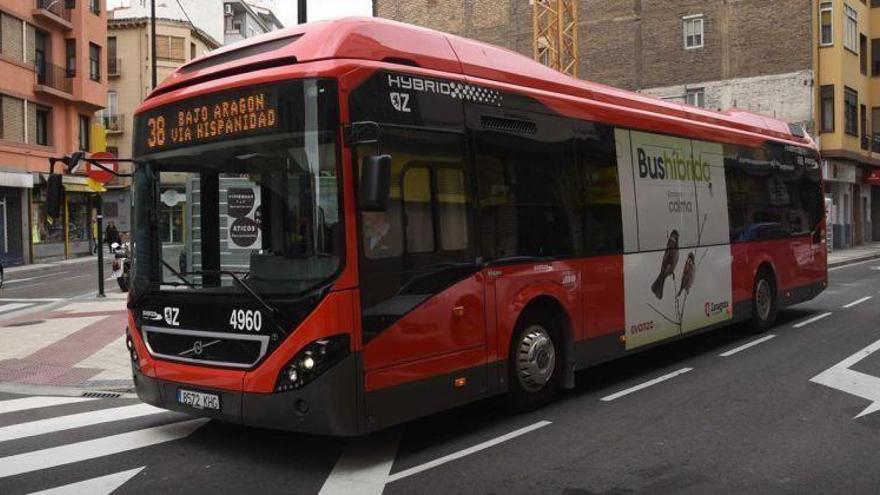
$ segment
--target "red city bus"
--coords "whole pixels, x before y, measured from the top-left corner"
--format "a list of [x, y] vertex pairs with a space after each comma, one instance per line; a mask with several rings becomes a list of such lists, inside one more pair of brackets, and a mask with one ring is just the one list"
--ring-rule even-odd
[[487, 397], [506, 393], [514, 407], [529, 409], [547, 403], [558, 389], [574, 386], [574, 371], [708, 329], [749, 321], [759, 330], [772, 326], [779, 308], [814, 298], [828, 280], [818, 147], [799, 127], [745, 112], [718, 113], [569, 78], [515, 53], [459, 37], [379, 19], [350, 19], [297, 26], [229, 46], [186, 64], [164, 81], [137, 110], [133, 191], [135, 235], [128, 338], [137, 393], [143, 401], [163, 408], [240, 423], [323, 434], [356, 435]]

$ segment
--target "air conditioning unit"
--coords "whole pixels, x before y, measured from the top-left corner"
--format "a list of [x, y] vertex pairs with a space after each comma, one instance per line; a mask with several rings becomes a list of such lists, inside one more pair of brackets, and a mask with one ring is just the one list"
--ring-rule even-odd
[[225, 15], [231, 15], [233, 14], [232, 5], [230, 4], [224, 4], [224, 11]]

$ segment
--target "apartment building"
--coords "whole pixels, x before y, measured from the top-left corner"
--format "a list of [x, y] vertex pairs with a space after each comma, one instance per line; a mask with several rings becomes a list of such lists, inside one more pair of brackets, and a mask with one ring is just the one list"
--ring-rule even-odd
[[95, 195], [82, 176], [64, 177], [67, 201], [61, 218], [53, 219], [46, 216], [44, 178], [48, 170], [48, 158], [67, 154], [76, 150], [90, 150], [94, 133], [92, 116], [106, 102], [106, 14], [103, 0], [56, 1], [48, 0], [0, 0], [0, 95], [0, 233], [0, 261], [5, 265], [29, 263], [35, 260], [75, 256], [89, 253]]
[[241, 0], [224, 0], [224, 44], [228, 44], [282, 28], [282, 24], [270, 8]]
[[[133, 138], [133, 112], [152, 90], [152, 60], [149, 17], [133, 17], [127, 8], [112, 11], [107, 27], [107, 60], [109, 81], [105, 107], [100, 116], [106, 130], [107, 150], [121, 157], [131, 157]], [[174, 19], [158, 19], [156, 26], [156, 44], [157, 80], [161, 81], [183, 64], [220, 46], [219, 42], [205, 31], [187, 21]], [[105, 221], [113, 221], [120, 232], [130, 232], [130, 202], [129, 181], [125, 179], [110, 182], [105, 203]], [[174, 203], [162, 212], [162, 221], [167, 224], [164, 230], [168, 235], [167, 243], [182, 231], [182, 205]], [[130, 165], [119, 165], [122, 171], [130, 171]]]
[[816, 85], [817, 131], [824, 158], [824, 176], [826, 180], [826, 195], [829, 200], [829, 220], [833, 225], [834, 247], [844, 247], [880, 239], [880, 0], [813, 0], [812, 4], [815, 14], [814, 44], [817, 79]]

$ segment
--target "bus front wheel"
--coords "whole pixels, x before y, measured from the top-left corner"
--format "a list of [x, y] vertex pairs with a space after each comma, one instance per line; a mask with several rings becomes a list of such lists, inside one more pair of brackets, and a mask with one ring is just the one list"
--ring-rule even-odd
[[757, 332], [763, 332], [772, 326], [775, 322], [777, 314], [777, 308], [776, 283], [772, 273], [769, 269], [764, 268], [759, 271], [754, 283], [752, 303], [752, 313], [751, 328]]
[[542, 312], [534, 310], [522, 316], [516, 327], [509, 354], [508, 369], [509, 390], [508, 401], [510, 408], [519, 411], [526, 411], [539, 408], [551, 401], [559, 388], [562, 372], [562, 362], [558, 334], [552, 318], [546, 317]]

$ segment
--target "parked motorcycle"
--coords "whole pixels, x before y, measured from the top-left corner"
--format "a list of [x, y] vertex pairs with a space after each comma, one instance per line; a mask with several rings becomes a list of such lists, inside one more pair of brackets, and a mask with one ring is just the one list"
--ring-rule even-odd
[[112, 276], [116, 278], [118, 284], [122, 292], [127, 292], [129, 287], [130, 277], [130, 246], [128, 242], [120, 243], [115, 242], [111, 244], [111, 248], [114, 254], [114, 259], [112, 263]]

